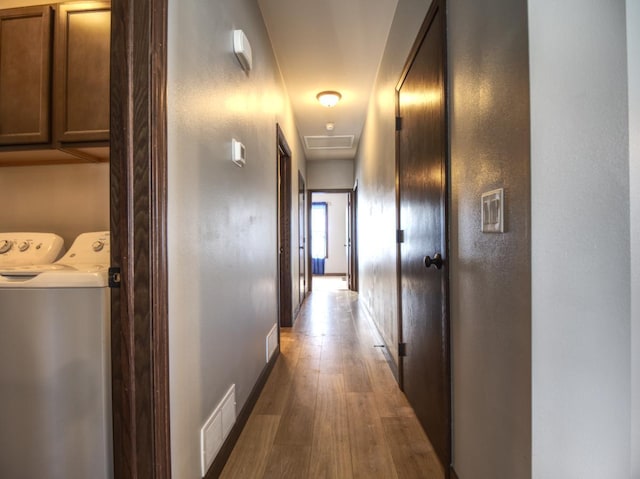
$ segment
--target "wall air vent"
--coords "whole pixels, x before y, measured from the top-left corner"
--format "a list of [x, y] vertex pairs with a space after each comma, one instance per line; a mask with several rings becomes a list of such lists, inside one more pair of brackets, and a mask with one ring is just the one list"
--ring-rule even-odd
[[311, 150], [322, 149], [349, 149], [353, 147], [354, 135], [342, 135], [340, 136], [306, 136], [304, 137], [306, 148]]

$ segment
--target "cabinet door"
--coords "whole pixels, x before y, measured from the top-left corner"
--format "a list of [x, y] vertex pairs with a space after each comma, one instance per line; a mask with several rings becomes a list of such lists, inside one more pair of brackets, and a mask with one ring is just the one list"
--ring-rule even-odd
[[59, 5], [56, 33], [55, 97], [56, 107], [56, 140], [63, 143], [107, 141], [109, 137], [110, 31], [110, 3], [100, 3]]
[[49, 6], [41, 6], [0, 11], [0, 145], [20, 145], [46, 143], [50, 141], [50, 99], [51, 59], [52, 49], [51, 10]]

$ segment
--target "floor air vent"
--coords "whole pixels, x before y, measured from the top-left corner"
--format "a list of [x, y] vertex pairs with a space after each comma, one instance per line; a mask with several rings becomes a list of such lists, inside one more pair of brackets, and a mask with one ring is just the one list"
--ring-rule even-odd
[[278, 345], [278, 335], [277, 324], [274, 324], [271, 330], [266, 338], [266, 362], [268, 363], [276, 349]]

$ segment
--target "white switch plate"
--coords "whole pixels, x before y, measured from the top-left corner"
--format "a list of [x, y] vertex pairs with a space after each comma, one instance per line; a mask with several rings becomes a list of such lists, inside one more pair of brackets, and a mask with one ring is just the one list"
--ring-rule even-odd
[[246, 153], [245, 146], [240, 142], [235, 139], [232, 139], [232, 160], [237, 166], [242, 167], [246, 164]]
[[481, 231], [485, 233], [504, 233], [504, 188], [499, 188], [482, 194], [481, 201]]

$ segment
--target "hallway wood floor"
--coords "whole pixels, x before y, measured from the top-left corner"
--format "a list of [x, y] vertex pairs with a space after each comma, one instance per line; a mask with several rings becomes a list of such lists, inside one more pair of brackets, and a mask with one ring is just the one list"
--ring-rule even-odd
[[428, 440], [395, 380], [379, 347], [373, 327], [359, 308], [357, 294], [347, 291], [314, 291], [307, 299], [294, 327], [281, 330], [281, 353], [252, 413], [222, 473], [223, 479], [279, 478], [351, 478], [410, 479], [414, 478], [443, 479], [444, 472]]

